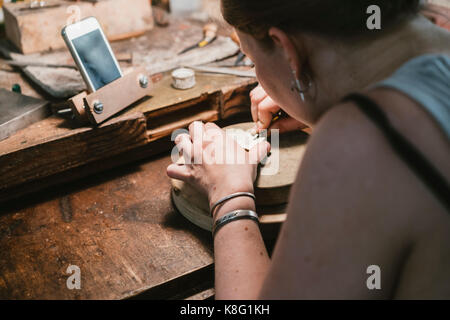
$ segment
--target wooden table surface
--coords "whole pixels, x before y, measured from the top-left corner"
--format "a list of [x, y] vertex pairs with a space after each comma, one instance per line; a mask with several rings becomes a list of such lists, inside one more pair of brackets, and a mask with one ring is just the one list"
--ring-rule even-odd
[[[17, 201], [2, 208], [0, 218], [0, 299], [122, 299], [142, 294], [138, 297], [159, 299], [174, 298], [186, 298], [213, 287], [213, 257], [211, 235], [190, 223], [174, 210], [170, 197], [170, 183], [165, 170], [171, 160], [169, 156], [161, 156], [147, 161], [129, 165], [87, 178], [83, 180]], [[66, 283], [69, 274], [65, 272], [70, 265], [77, 265], [81, 271], [81, 290], [68, 290]]]

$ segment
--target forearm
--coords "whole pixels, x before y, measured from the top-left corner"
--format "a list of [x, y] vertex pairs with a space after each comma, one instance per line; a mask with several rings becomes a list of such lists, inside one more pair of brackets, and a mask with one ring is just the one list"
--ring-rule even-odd
[[[238, 220], [230, 223], [222, 227], [216, 234], [214, 242], [215, 260], [215, 277], [216, 299], [256, 299], [261, 288], [270, 264], [270, 260], [258, 226], [254, 221], [248, 220]], [[255, 211], [255, 205], [253, 199], [245, 197], [240, 197], [228, 201], [217, 210], [215, 217], [217, 219], [234, 210], [251, 210]]]

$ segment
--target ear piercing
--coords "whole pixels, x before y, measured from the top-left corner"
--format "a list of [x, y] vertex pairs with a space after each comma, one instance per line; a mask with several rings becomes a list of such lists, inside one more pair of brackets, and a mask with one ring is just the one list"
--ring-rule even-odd
[[302, 89], [302, 86], [295, 70], [292, 69], [292, 74], [293, 72], [294, 79], [291, 84], [291, 91], [297, 90], [296, 91], [299, 93], [302, 100], [303, 102], [307, 101], [305, 100], [305, 96], [304, 94], [308, 91], [311, 86], [311, 81], [310, 81], [307, 89], [306, 90]]

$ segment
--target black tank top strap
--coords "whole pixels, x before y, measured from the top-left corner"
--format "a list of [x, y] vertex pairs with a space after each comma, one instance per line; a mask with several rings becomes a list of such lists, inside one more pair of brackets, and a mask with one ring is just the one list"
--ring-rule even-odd
[[448, 182], [432, 164], [406, 139], [393, 127], [385, 114], [379, 106], [370, 98], [362, 94], [355, 93], [349, 95], [343, 99], [343, 102], [353, 102], [382, 132], [395, 153], [402, 159], [415, 174], [429, 189], [443, 205], [450, 214], [450, 186]]

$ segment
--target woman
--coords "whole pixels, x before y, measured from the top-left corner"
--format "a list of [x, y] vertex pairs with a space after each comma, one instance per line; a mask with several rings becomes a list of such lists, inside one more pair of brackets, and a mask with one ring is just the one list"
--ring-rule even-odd
[[[247, 164], [218, 164], [211, 161], [195, 164], [168, 166], [168, 176], [189, 182], [208, 195], [216, 222], [235, 210], [241, 210], [246, 219], [233, 219], [217, 231], [214, 238], [216, 283], [216, 298], [222, 299], [387, 298], [450, 298], [450, 210], [449, 206], [450, 154], [449, 142], [450, 132], [450, 34], [432, 24], [419, 14], [419, 1], [397, 0], [381, 1], [283, 0], [221, 0], [224, 18], [237, 29], [243, 51], [255, 62], [259, 86], [251, 93], [253, 117], [259, 131], [271, 125], [272, 115], [282, 109], [292, 118], [271, 126], [286, 130], [298, 129], [306, 125], [314, 129], [296, 181], [291, 192], [287, 220], [281, 231], [272, 258], [268, 257], [258, 226], [252, 219], [255, 203], [251, 196], [256, 169], [255, 161], [262, 159], [269, 146], [262, 143], [248, 153], [240, 148], [238, 156], [247, 160]], [[190, 125], [190, 133], [178, 137], [176, 144], [190, 158], [214, 160], [217, 154], [209, 151], [211, 146], [223, 146], [228, 138], [213, 124], [197, 123]], [[371, 17], [366, 8], [375, 3], [381, 8], [381, 30], [369, 30], [365, 21]], [[211, 137], [206, 144], [200, 140], [203, 133]]]

